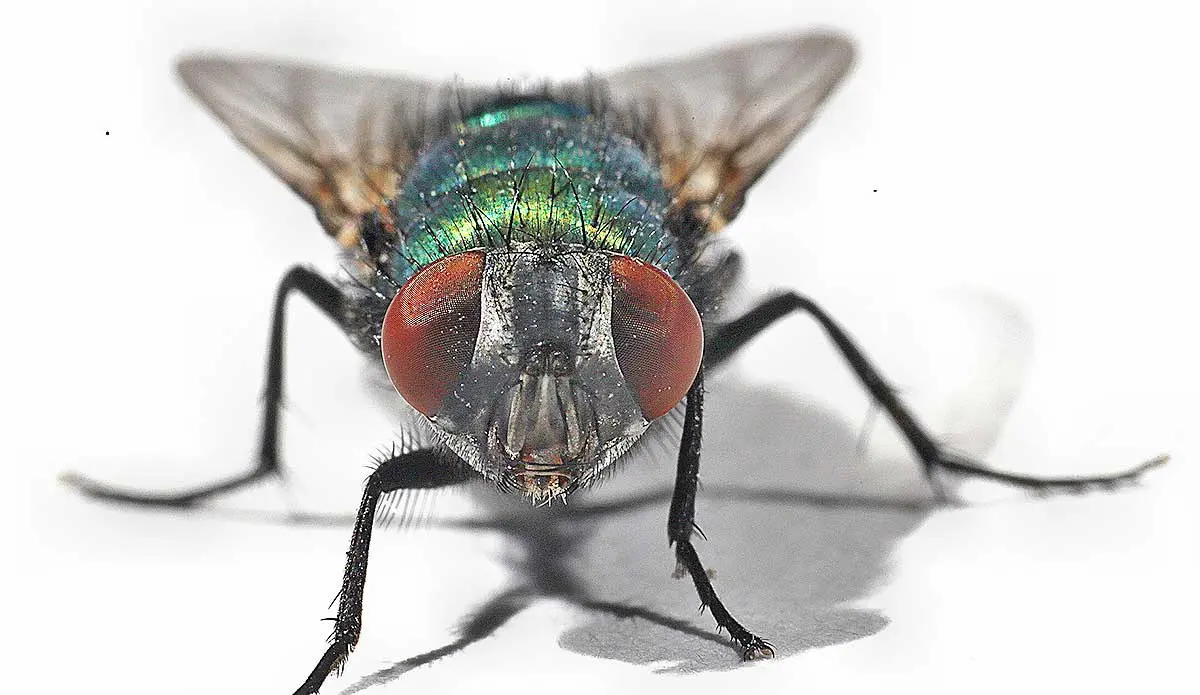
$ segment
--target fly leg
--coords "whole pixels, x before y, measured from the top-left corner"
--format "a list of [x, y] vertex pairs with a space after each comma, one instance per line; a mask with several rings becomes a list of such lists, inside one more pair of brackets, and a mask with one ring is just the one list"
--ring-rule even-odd
[[986, 479], [1026, 489], [1037, 493], [1074, 492], [1093, 487], [1111, 487], [1134, 481], [1145, 472], [1166, 462], [1166, 456], [1153, 459], [1136, 467], [1114, 474], [1090, 477], [1064, 477], [1056, 478], [1020, 475], [991, 470], [979, 462], [945, 451], [924, 429], [846, 332], [812, 300], [796, 293], [790, 292], [766, 300], [740, 317], [717, 327], [705, 350], [705, 365], [713, 366], [726, 360], [753, 338], [781, 318], [797, 311], [807, 313], [819, 323], [872, 397], [888, 413], [923, 464], [926, 477], [941, 499], [945, 495], [935, 475], [938, 469], [962, 475]]
[[246, 473], [184, 491], [169, 493], [140, 492], [111, 487], [72, 473], [63, 474], [59, 479], [88, 496], [117, 502], [151, 506], [186, 507], [213, 496], [238, 489], [281, 470], [278, 453], [279, 421], [283, 392], [284, 343], [286, 320], [286, 301], [293, 290], [310, 301], [339, 326], [345, 329], [345, 296], [334, 284], [314, 271], [298, 266], [290, 269], [281, 280], [276, 293], [268, 353], [263, 415], [256, 467]]
[[380, 464], [367, 480], [352, 534], [339, 598], [337, 615], [329, 646], [303, 684], [295, 691], [295, 695], [311, 695], [317, 692], [331, 672], [341, 667], [357, 643], [361, 632], [363, 598], [371, 537], [378, 504], [383, 495], [396, 490], [446, 487], [468, 481], [471, 476], [467, 468], [457, 461], [430, 449], [419, 450], [394, 455]]
[[694, 523], [702, 428], [703, 392], [703, 368], [688, 391], [675, 486], [668, 519], [668, 543], [675, 546], [678, 568], [675, 575], [680, 577], [685, 570], [691, 577], [703, 606], [710, 609], [718, 625], [726, 630], [741, 649], [743, 658], [747, 660], [770, 658], [775, 655], [772, 645], [749, 631], [730, 614], [716, 594], [709, 576], [702, 564], [691, 540], [694, 533], [699, 531]]

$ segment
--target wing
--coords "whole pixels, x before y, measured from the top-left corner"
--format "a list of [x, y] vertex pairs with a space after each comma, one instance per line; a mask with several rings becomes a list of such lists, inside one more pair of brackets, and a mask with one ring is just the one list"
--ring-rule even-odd
[[[495, 98], [504, 89], [469, 88], [455, 82], [439, 83], [404, 76], [358, 73], [256, 58], [197, 56], [183, 60], [177, 68], [186, 86], [241, 142], [315, 209], [327, 232], [348, 249], [359, 244], [362, 216], [376, 209], [383, 213], [421, 146], [432, 138], [449, 132], [474, 105]], [[662, 162], [664, 177], [679, 202], [714, 230], [737, 215], [744, 193], [812, 117], [817, 108], [849, 68], [854, 52], [849, 41], [834, 34], [811, 33], [738, 45], [692, 58], [618, 72], [604, 79], [611, 105], [647, 124]], [[590, 93], [590, 85], [563, 85], [562, 96], [572, 100]]]
[[675, 195], [675, 205], [685, 207], [713, 232], [732, 220], [740, 209], [746, 191], [797, 137], [854, 63], [854, 49], [850, 39], [830, 32], [810, 32], [739, 44], [691, 57], [618, 72], [604, 78], [612, 106], [645, 123], [662, 163], [664, 181]]
[[295, 191], [313, 205], [327, 232], [348, 249], [358, 243], [360, 218], [390, 199], [421, 144], [450, 126], [449, 107], [491, 94], [490, 90], [469, 90], [455, 83], [435, 83], [408, 77], [343, 72], [331, 69], [253, 58], [198, 56], [182, 60], [177, 68], [185, 85], [241, 142]]

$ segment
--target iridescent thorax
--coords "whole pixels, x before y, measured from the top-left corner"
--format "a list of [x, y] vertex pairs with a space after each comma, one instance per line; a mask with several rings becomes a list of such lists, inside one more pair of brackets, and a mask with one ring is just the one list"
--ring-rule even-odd
[[670, 200], [656, 162], [634, 141], [579, 105], [536, 100], [490, 108], [463, 120], [454, 133], [434, 140], [423, 149], [390, 206], [400, 241], [391, 264], [393, 279], [401, 284], [421, 268], [441, 258], [470, 249], [494, 249], [529, 244], [569, 244], [641, 258], [672, 273], [678, 253], [673, 238], [664, 231], [664, 220]]

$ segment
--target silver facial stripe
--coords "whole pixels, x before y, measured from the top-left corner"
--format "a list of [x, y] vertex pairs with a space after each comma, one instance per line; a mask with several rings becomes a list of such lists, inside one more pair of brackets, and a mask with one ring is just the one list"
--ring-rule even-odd
[[[488, 251], [483, 278], [480, 328], [472, 361], [461, 381], [435, 417], [449, 447], [487, 477], [505, 484], [533, 486], [529, 479], [556, 474], [575, 482], [589, 480], [631, 446], [648, 426], [635, 396], [626, 383], [617, 362], [611, 329], [612, 291], [611, 253], [567, 245], [550, 247], [531, 245]], [[546, 485], [529, 494], [564, 494], [557, 485]]]

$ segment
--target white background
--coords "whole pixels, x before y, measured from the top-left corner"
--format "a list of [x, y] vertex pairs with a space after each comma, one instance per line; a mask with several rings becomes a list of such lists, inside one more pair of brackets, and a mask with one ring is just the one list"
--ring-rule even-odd
[[[291, 693], [323, 650], [349, 529], [271, 523], [283, 509], [349, 513], [373, 450], [391, 441], [386, 410], [365, 394], [358, 356], [309, 308], [294, 310], [285, 455], [293, 476], [287, 495], [270, 484], [193, 514], [153, 513], [85, 502], [54, 483], [64, 469], [135, 486], [178, 487], [239, 471], [251, 461], [270, 299], [282, 271], [296, 262], [333, 270], [332, 249], [306, 207], [231, 141], [175, 84], [169, 65], [181, 51], [218, 48], [488, 82], [509, 74], [571, 76], [818, 23], [843, 29], [860, 43], [860, 65], [805, 137], [756, 188], [729, 236], [747, 255], [747, 296], [793, 287], [815, 296], [862, 341], [935, 431], [1002, 468], [1051, 474], [1111, 471], [1167, 451], [1175, 461], [1138, 490], [1036, 502], [969, 488], [976, 506], [929, 512], [700, 499], [701, 550], [732, 610], [779, 643], [782, 659], [739, 669], [729, 649], [637, 621], [600, 618], [556, 601], [536, 602], [484, 641], [367, 692], [515, 691], [808, 692], [1195, 691], [1197, 548], [1197, 251], [1196, 21], [1184, 3], [1162, 2], [491, 3], [452, 3], [43, 3], [9, 11], [3, 31], [5, 240], [0, 299], [4, 319], [1, 399], [5, 692]], [[815, 328], [795, 318], [756, 342], [712, 390], [704, 469], [708, 481], [910, 499], [927, 494], [887, 425], [877, 425], [863, 454], [853, 450], [868, 404]], [[513, 542], [498, 534], [432, 528], [377, 535], [362, 643], [333, 693], [456, 639], [455, 625], [517, 578]], [[664, 503], [591, 530], [573, 563], [605, 600], [641, 602], [709, 632], [688, 584], [670, 581]], [[669, 456], [650, 475], [670, 477]], [[603, 493], [620, 496], [619, 477]]]

